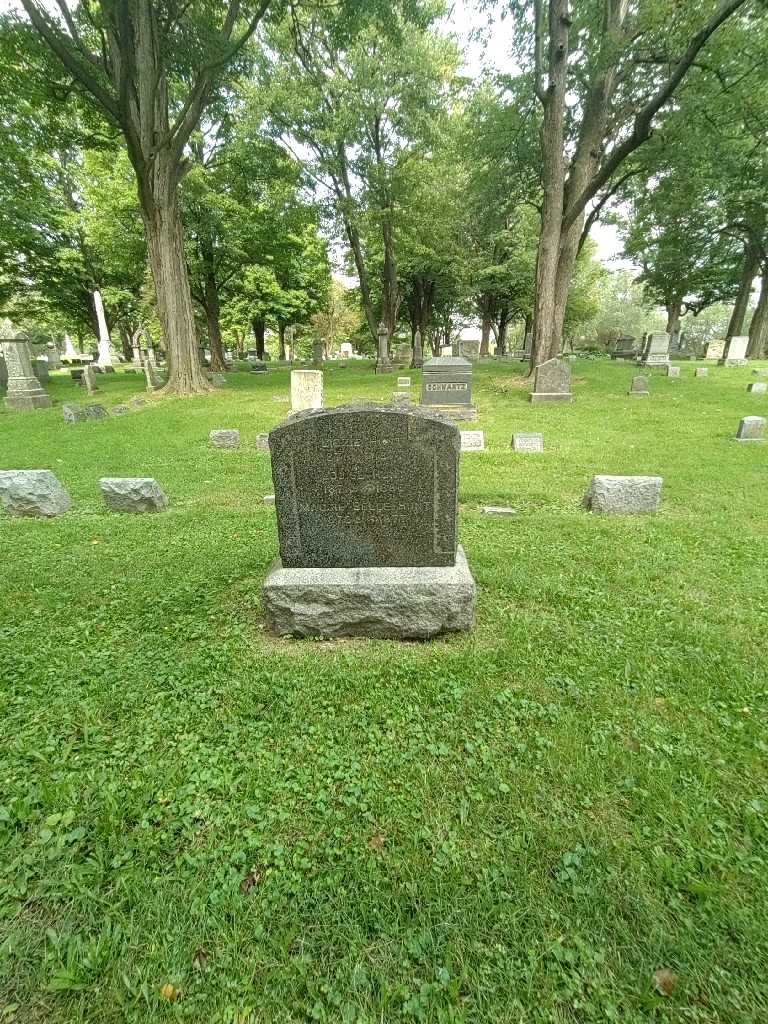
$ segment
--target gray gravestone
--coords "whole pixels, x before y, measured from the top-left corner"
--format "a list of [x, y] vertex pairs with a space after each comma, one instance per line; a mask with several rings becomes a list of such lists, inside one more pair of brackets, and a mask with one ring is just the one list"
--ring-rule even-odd
[[544, 451], [544, 437], [543, 433], [521, 433], [513, 433], [512, 446], [514, 451], [523, 452], [532, 452], [539, 453]]
[[65, 422], [73, 423], [85, 420], [87, 418], [85, 410], [82, 406], [76, 404], [68, 403], [62, 406], [62, 411]]
[[667, 377], [676, 378], [680, 378], [680, 367], [669, 365], [666, 373]]
[[94, 367], [91, 365], [86, 365], [83, 369], [82, 379], [89, 396], [94, 394], [98, 390], [95, 383], [94, 374]]
[[99, 483], [106, 505], [110, 510], [133, 513], [155, 512], [166, 508], [168, 504], [168, 499], [158, 483], [152, 478], [101, 478]]
[[265, 432], [256, 434], [256, 448], [258, 452], [269, 454], [270, 453], [269, 440], [269, 434]]
[[631, 386], [628, 394], [636, 396], [648, 396], [649, 394], [647, 378], [643, 376], [636, 376], [632, 378]]
[[752, 370], [752, 374], [758, 376], [768, 376], [768, 368], [756, 368]]
[[90, 404], [85, 407], [85, 417], [91, 419], [97, 419], [106, 418], [108, 415], [107, 409], [103, 405], [97, 404]]
[[397, 384], [398, 388], [410, 388], [412, 383], [410, 377], [397, 377]]
[[696, 377], [708, 377], [709, 370], [705, 367], [695, 368], [694, 375]]
[[597, 475], [593, 479], [583, 503], [587, 510], [609, 514], [639, 514], [657, 511], [663, 481], [661, 477], [647, 476], [621, 476]]
[[389, 334], [385, 324], [381, 322], [378, 327], [377, 336], [377, 358], [375, 366], [375, 373], [387, 373], [392, 372], [393, 368], [392, 363], [390, 362], [388, 349], [389, 345]]
[[68, 493], [51, 471], [45, 470], [0, 470], [0, 503], [8, 514], [15, 517], [37, 516], [52, 517], [63, 513], [70, 507], [71, 501]]
[[472, 403], [472, 363], [466, 359], [449, 355], [432, 358], [423, 365], [421, 405], [459, 420], [467, 420], [476, 419], [478, 413]]
[[768, 392], [768, 382], [760, 381], [758, 382], [754, 382], [749, 384], [747, 388], [748, 392], [755, 393], [764, 393]]
[[728, 343], [724, 353], [719, 362], [720, 365], [724, 365], [728, 367], [747, 365], [748, 361], [746, 357], [749, 341], [749, 336], [733, 336]]
[[447, 631], [472, 628], [475, 587], [464, 556], [457, 543], [459, 432], [451, 422], [420, 407], [401, 408], [363, 403], [296, 415], [269, 433], [281, 558], [274, 564], [264, 585], [263, 600], [268, 627], [281, 634], [424, 637]]
[[572, 401], [571, 384], [571, 369], [569, 364], [561, 359], [554, 358], [538, 365], [535, 370], [534, 389], [530, 396], [531, 402], [538, 402], [545, 401], [550, 402], [563, 401], [568, 402]]
[[763, 441], [766, 422], [766, 418], [757, 416], [749, 416], [741, 419], [739, 425], [736, 439], [739, 441]]
[[644, 353], [641, 361], [643, 366], [667, 365], [669, 361], [670, 335], [662, 332], [649, 334], [647, 339]]
[[8, 409], [17, 410], [29, 410], [52, 407], [53, 402], [44, 390], [33, 371], [28, 344], [25, 336], [14, 328], [8, 319], [0, 324], [0, 352], [4, 358], [7, 376], [6, 384], [7, 388], [5, 403]]
[[216, 429], [209, 432], [209, 442], [213, 447], [223, 449], [233, 449], [238, 447], [240, 443], [240, 431], [236, 429]]

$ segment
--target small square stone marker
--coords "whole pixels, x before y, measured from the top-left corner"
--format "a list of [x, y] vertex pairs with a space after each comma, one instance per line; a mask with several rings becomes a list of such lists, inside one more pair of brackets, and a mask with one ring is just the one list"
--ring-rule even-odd
[[650, 393], [648, 389], [648, 382], [646, 376], [636, 376], [632, 378], [631, 386], [628, 394], [632, 396], [648, 396]]
[[460, 431], [461, 443], [461, 451], [485, 451], [484, 431], [480, 430], [474, 430], [472, 431]]
[[746, 442], [760, 442], [764, 440], [764, 434], [766, 423], [766, 418], [757, 416], [749, 416], [741, 419], [738, 429], [736, 440]]
[[524, 452], [532, 452], [539, 453], [544, 451], [544, 437], [543, 433], [525, 433], [520, 432], [513, 433], [512, 444], [513, 451]]
[[70, 403], [66, 403], [62, 405], [62, 412], [65, 422], [71, 423], [83, 421], [87, 418], [85, 409], [81, 405]]
[[708, 377], [709, 372], [709, 368], [705, 367], [700, 367], [695, 369], [694, 374], [695, 377]]
[[759, 381], [750, 383], [747, 388], [748, 392], [755, 393], [764, 393], [768, 392], [768, 382]]
[[490, 515], [510, 516], [517, 514], [517, 510], [507, 506], [482, 506], [481, 510], [483, 514]]
[[233, 449], [238, 447], [240, 443], [240, 431], [236, 429], [216, 429], [209, 432], [209, 442], [213, 447], [223, 449]]
[[135, 513], [156, 512], [166, 508], [168, 504], [168, 498], [154, 478], [101, 478], [99, 484], [107, 507], [113, 511]]
[[593, 478], [583, 503], [584, 507], [590, 511], [611, 514], [639, 514], [655, 512], [659, 504], [663, 478], [655, 476], [621, 476], [597, 475]]
[[411, 377], [402, 376], [397, 378], [397, 386], [400, 388], [411, 388]]
[[667, 366], [667, 377], [676, 378], [680, 378], [680, 367], [671, 365]]
[[264, 432], [256, 434], [256, 448], [258, 452], [269, 454], [270, 450], [269, 443], [269, 436], [268, 432]]

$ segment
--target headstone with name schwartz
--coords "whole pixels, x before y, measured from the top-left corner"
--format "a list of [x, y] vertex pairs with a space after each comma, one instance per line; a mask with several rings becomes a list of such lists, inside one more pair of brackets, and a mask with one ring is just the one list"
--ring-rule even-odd
[[424, 408], [363, 403], [296, 414], [271, 431], [269, 436], [281, 558], [272, 565], [262, 593], [267, 626], [278, 634], [328, 636], [356, 635], [403, 638], [422, 638], [473, 627], [475, 586], [462, 549], [457, 544], [457, 511], [460, 438], [458, 429], [449, 420]]
[[553, 358], [537, 366], [535, 370], [534, 389], [530, 396], [531, 402], [568, 402], [572, 401], [571, 384], [571, 366], [562, 359]]
[[531, 453], [529, 452], [539, 453], [544, 451], [544, 434], [535, 432], [531, 433], [517, 432], [513, 434], [512, 445], [513, 451]]
[[421, 401], [422, 405], [456, 420], [473, 420], [477, 418], [477, 410], [472, 404], [472, 363], [464, 358], [447, 355], [434, 358], [425, 363], [423, 369]]

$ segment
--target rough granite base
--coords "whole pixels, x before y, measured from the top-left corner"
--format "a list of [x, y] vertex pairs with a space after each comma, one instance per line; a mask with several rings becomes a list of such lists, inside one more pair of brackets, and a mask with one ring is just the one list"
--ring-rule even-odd
[[443, 633], [471, 630], [474, 624], [476, 587], [463, 550], [459, 545], [454, 567], [299, 568], [286, 570], [278, 557], [272, 565], [263, 587], [262, 596], [267, 628], [275, 634], [308, 637], [364, 636], [376, 638], [427, 639]]
[[479, 418], [476, 406], [451, 406], [428, 404], [422, 403], [422, 407], [430, 411], [438, 413], [454, 421], [466, 422], [471, 421], [475, 421]]
[[568, 402], [572, 401], [572, 393], [566, 392], [544, 393], [546, 392], [532, 392], [530, 395], [530, 402]]

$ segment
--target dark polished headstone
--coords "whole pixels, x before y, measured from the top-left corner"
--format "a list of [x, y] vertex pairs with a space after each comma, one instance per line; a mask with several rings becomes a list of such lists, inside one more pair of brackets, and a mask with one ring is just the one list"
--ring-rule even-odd
[[433, 358], [424, 364], [423, 369], [421, 402], [423, 406], [430, 407], [449, 416], [463, 413], [472, 414], [476, 412], [472, 404], [472, 362], [461, 357], [445, 355]]
[[296, 414], [269, 434], [282, 566], [290, 568], [454, 566], [456, 557], [458, 472], [460, 442], [458, 428], [440, 416], [420, 407], [404, 408], [364, 403]]

